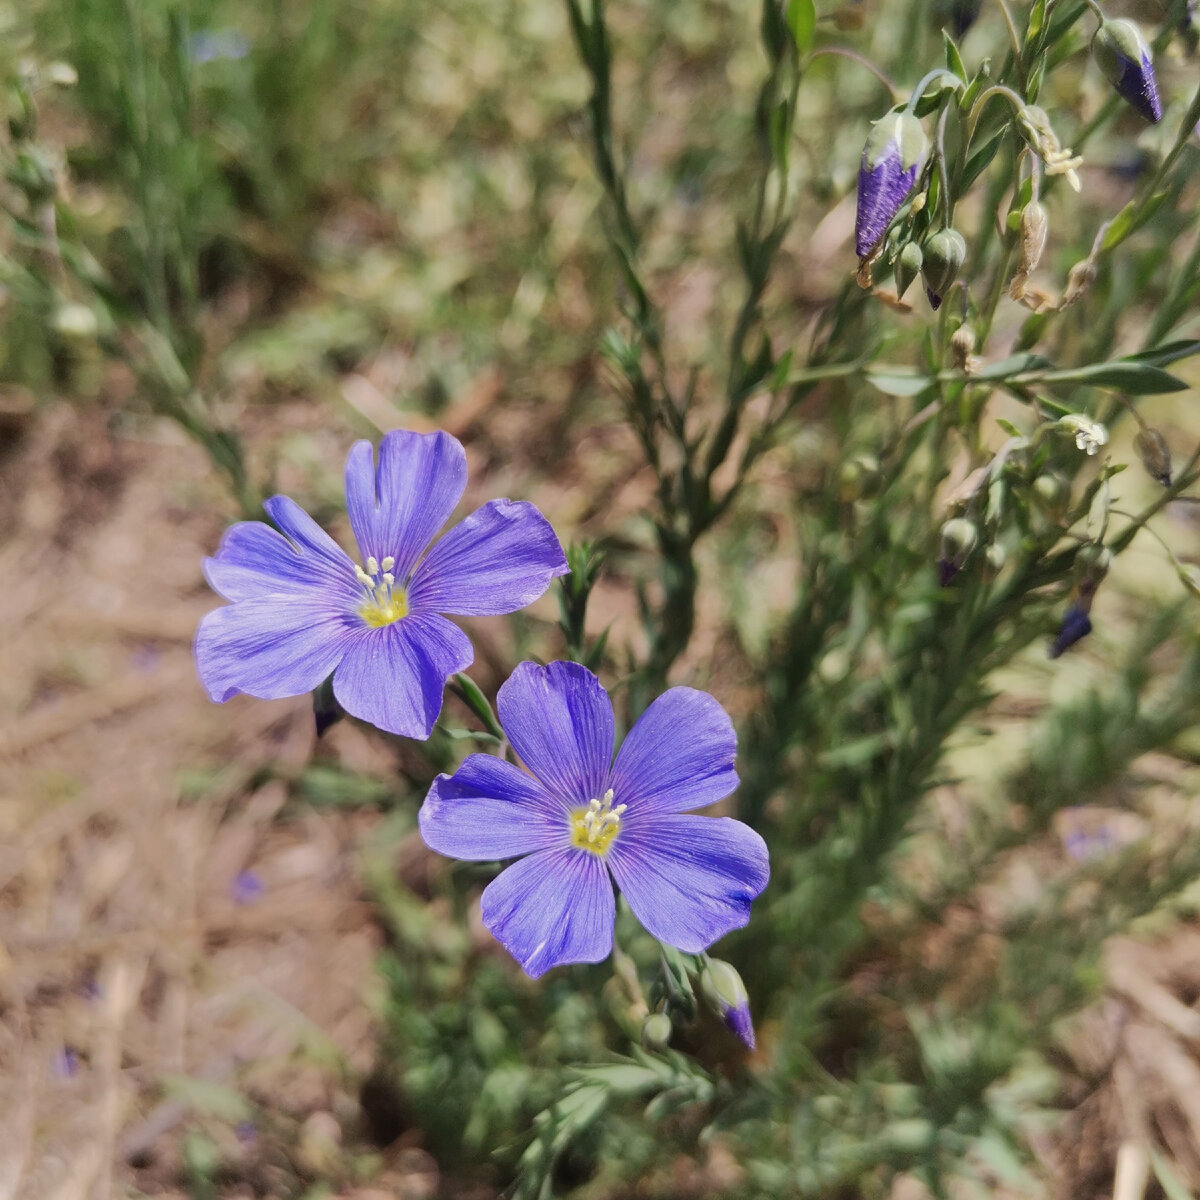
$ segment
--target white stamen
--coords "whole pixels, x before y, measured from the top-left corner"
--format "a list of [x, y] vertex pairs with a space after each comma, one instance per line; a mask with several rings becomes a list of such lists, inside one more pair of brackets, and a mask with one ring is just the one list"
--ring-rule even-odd
[[385, 585], [389, 588], [393, 586], [395, 582], [395, 578], [393, 574], [386, 570], [382, 577]]
[[384, 572], [391, 572], [395, 564], [395, 557], [390, 555], [385, 557], [382, 561], [381, 567]]
[[372, 576], [377, 576], [380, 571], [378, 560], [372, 556], [368, 556], [366, 563], [367, 573]]
[[604, 835], [610, 831], [615, 834], [620, 825], [620, 816], [626, 810], [627, 805], [612, 806], [614, 796], [613, 789], [609, 788], [602, 799], [594, 798], [589, 801], [587, 809], [582, 816], [582, 824], [587, 836], [588, 845], [596, 845]]

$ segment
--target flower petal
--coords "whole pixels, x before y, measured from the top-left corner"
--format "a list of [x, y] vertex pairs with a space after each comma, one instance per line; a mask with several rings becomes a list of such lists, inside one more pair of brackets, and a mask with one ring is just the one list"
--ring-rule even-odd
[[467, 473], [465, 452], [457, 439], [441, 431], [425, 435], [399, 429], [385, 434], [380, 444], [378, 468], [374, 466], [370, 442], [357, 442], [348, 455], [345, 478], [348, 515], [363, 558], [374, 557], [381, 563], [387, 556], [396, 559], [392, 572], [397, 580], [406, 581], [426, 547], [451, 515], [465, 488]]
[[239, 522], [225, 531], [216, 555], [204, 560], [204, 571], [209, 584], [224, 598], [234, 601], [311, 588], [321, 588], [331, 596], [344, 596], [350, 604], [358, 597], [351, 560], [334, 544], [333, 549], [340, 560], [335, 567], [333, 554], [326, 546], [318, 553], [305, 544], [292, 542], [265, 522]]
[[584, 805], [603, 794], [612, 758], [615, 719], [609, 698], [595, 675], [579, 664], [557, 660], [544, 667], [530, 662], [520, 663], [498, 692], [497, 705], [500, 723], [521, 760], [557, 799], [571, 805]]
[[735, 768], [736, 736], [729, 716], [711, 695], [691, 688], [676, 687], [662, 694], [646, 709], [622, 744], [609, 782], [614, 791], [616, 803], [629, 805], [632, 812], [679, 813], [712, 804], [728, 795], [739, 783]]
[[277, 495], [265, 501], [263, 506], [269, 517], [288, 539], [295, 543], [303, 554], [313, 556], [314, 562], [332, 579], [347, 581], [347, 586], [353, 590], [354, 579], [353, 564], [343, 549], [297, 504], [286, 496]]
[[410, 609], [464, 615], [496, 615], [518, 611], [543, 595], [553, 578], [569, 572], [560, 543], [548, 521], [532, 503], [498, 499], [485, 504], [448, 532], [416, 569], [408, 593]]
[[729, 931], [747, 925], [751, 901], [765, 888], [769, 877], [768, 852], [763, 839], [748, 826], [734, 819], [684, 815], [653, 816], [639, 821], [629, 813], [605, 856], [619, 887], [639, 920], [654, 937], [687, 953], [699, 953]]
[[569, 840], [568, 808], [551, 797], [536, 779], [501, 759], [487, 754], [473, 754], [451, 775], [441, 774], [435, 779], [418, 814], [421, 835], [428, 847], [448, 856], [471, 861], [488, 861], [528, 854]]
[[474, 651], [465, 634], [450, 622], [434, 614], [411, 615], [385, 626], [369, 630], [350, 648], [335, 672], [333, 688], [336, 699], [347, 712], [387, 732], [423, 740], [428, 738], [441, 710], [446, 678], [472, 664]]
[[563, 850], [542, 850], [507, 867], [483, 892], [481, 900], [482, 922], [522, 966], [529, 977], [536, 978], [558, 964], [601, 962], [611, 952], [615, 909], [613, 889], [601, 857], [571, 847]]
[[362, 631], [350, 617], [308, 595], [294, 592], [245, 599], [209, 612], [199, 624], [194, 649], [199, 677], [213, 701], [223, 702], [240, 691], [261, 699], [275, 699], [305, 694], [319, 685], [334, 669]]
[[856, 252], [859, 258], [867, 257], [880, 240], [899, 210], [915, 182], [920, 165], [916, 162], [906, 170], [901, 164], [899, 153], [895, 151], [882, 158], [873, 168], [864, 164], [859, 169], [856, 220]]

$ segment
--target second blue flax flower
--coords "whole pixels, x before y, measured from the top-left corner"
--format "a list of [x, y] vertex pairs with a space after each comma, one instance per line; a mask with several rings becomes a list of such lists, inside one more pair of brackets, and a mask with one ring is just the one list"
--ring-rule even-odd
[[689, 953], [700, 953], [729, 931], [748, 924], [751, 901], [763, 891], [770, 873], [764, 840], [745, 824], [729, 818], [686, 815], [726, 797], [736, 786], [736, 736], [728, 715], [711, 695], [686, 687], [671, 688], [650, 705], [625, 739], [614, 761], [614, 716], [610, 699], [595, 675], [579, 664], [558, 661], [543, 667], [529, 662], [520, 664], [496, 697], [500, 724], [528, 773], [492, 755], [471, 754], [454, 774], [436, 778], [418, 816], [424, 842], [439, 853], [474, 862], [518, 858], [485, 889], [481, 900], [483, 923], [535, 979], [555, 965], [602, 961], [611, 952], [615, 914], [614, 881], [645, 928], [660, 941]]

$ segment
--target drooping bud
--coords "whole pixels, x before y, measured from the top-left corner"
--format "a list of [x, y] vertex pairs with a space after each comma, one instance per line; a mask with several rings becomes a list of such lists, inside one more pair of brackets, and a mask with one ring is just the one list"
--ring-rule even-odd
[[943, 587], [948, 586], [962, 568], [978, 540], [978, 531], [972, 522], [963, 518], [954, 518], [944, 524], [941, 531], [938, 570], [939, 584]]
[[863, 151], [858, 178], [856, 226], [856, 251], [860, 259], [866, 258], [880, 241], [912, 188], [926, 155], [928, 144], [924, 130], [915, 116], [908, 111], [891, 111], [876, 123]]
[[1136, 436], [1134, 445], [1148, 474], [1164, 487], [1170, 487], [1172, 478], [1172, 468], [1170, 450], [1163, 435], [1156, 430], [1146, 426]]
[[906, 292], [921, 271], [923, 256], [921, 248], [916, 242], [909, 242], [904, 245], [897, 257], [894, 274], [898, 299], [903, 297]]
[[1048, 216], [1044, 207], [1037, 199], [1033, 199], [1022, 210], [1020, 224], [1020, 255], [1016, 272], [1010, 286], [1010, 297], [1018, 301], [1025, 296], [1027, 281], [1040, 262], [1048, 236]]
[[646, 1050], [657, 1053], [666, 1050], [669, 1044], [672, 1031], [672, 1025], [670, 1017], [664, 1012], [655, 1012], [647, 1016], [643, 1023], [640, 1036], [641, 1045]]
[[1096, 278], [1097, 270], [1095, 263], [1092, 259], [1088, 258], [1077, 263], [1070, 269], [1066, 287], [1058, 306], [1060, 310], [1069, 308], [1085, 295]]
[[941, 229], [926, 240], [923, 250], [922, 275], [930, 305], [935, 310], [939, 308], [944, 296], [957, 277], [966, 257], [967, 250], [964, 238], [955, 229]]
[[1125, 19], [1109, 20], [1105, 19], [1093, 36], [1091, 46], [1093, 56], [1104, 75], [1123, 98], [1149, 122], [1156, 125], [1162, 118], [1162, 107], [1157, 87], [1151, 50], [1141, 32], [1133, 22]]
[[756, 1048], [755, 1034], [749, 1008], [748, 995], [740, 975], [729, 963], [718, 959], [709, 959], [701, 978], [701, 986], [707, 1000], [722, 1018], [727, 1028], [751, 1050]]
[[1065, 175], [1069, 184], [1078, 193], [1082, 185], [1075, 170], [1084, 162], [1081, 156], [1074, 155], [1070, 148], [1062, 146], [1050, 123], [1049, 117], [1045, 110], [1035, 105], [1025, 105], [1018, 114], [1018, 126], [1022, 134], [1042, 159], [1048, 175]]
[[964, 323], [955, 331], [950, 340], [951, 359], [955, 367], [967, 374], [973, 374], [978, 368], [980, 362], [974, 352], [976, 339], [975, 333], [971, 326]]
[[1065, 613], [1058, 632], [1049, 650], [1049, 657], [1053, 659], [1059, 657], [1071, 646], [1092, 632], [1092, 623], [1086, 611], [1077, 605], [1072, 605]]

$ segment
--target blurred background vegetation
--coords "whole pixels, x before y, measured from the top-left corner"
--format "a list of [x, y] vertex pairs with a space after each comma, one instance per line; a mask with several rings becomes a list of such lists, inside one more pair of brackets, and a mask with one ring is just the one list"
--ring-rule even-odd
[[[1020, 586], [977, 572], [955, 592], [936, 587], [937, 532], [970, 472], [989, 461], [1030, 407], [1013, 394], [939, 390], [961, 414], [934, 434], [904, 379], [833, 378], [810, 387], [692, 557], [694, 617], [676, 646], [666, 621], [679, 588], [656, 517], [658, 479], [625, 415], [640, 284], [654, 300], [670, 389], [717, 413], [747, 283], [734, 228], [752, 220], [764, 152], [759, 89], [768, 70], [758, 9], [735, 0], [611, 4], [614, 139], [637, 229], [636, 264], [593, 165], [584, 71], [562, 0], [213, 0], [35, 0], [0, 7], [5, 116], [0, 244], [0, 544], [5, 584], [0, 878], [0, 1196], [707, 1197], [1182, 1196], [1200, 1193], [1200, 957], [1197, 946], [1200, 673], [1194, 504], [1172, 503], [1139, 463], [1127, 400], [1081, 385], [1060, 398], [1110, 424], [1114, 461], [1132, 464], [1109, 488], [1068, 439], [1010, 482], [997, 542], [1030, 563]], [[747, 1057], [716, 1020], [697, 1013], [666, 1055], [634, 1051], [658, 948], [620, 917], [629, 959], [526, 981], [479, 927], [476, 899], [491, 869], [441, 862], [420, 847], [414, 816], [430, 777], [471, 748], [457, 700], [428, 747], [382, 740], [343, 722], [317, 742], [308, 701], [209, 706], [190, 671], [190, 632], [212, 601], [198, 568], [226, 525], [282, 489], [343, 535], [340, 470], [349, 441], [394, 427], [447, 428], [468, 445], [472, 501], [502, 494], [535, 499], [566, 540], [602, 545], [585, 632], [633, 717], [657, 675], [711, 689], [741, 729], [739, 813], [769, 837], [775, 879], [748, 929], [720, 947], [748, 982], [760, 1048]], [[769, 326], [769, 365], [884, 363], [936, 372], [961, 313], [888, 304], [853, 281], [854, 182], [868, 126], [893, 103], [885, 85], [852, 57], [819, 55], [807, 65], [795, 104], [788, 217], [753, 326]], [[1014, 248], [1003, 160], [961, 203], [974, 303], [990, 311], [985, 360], [1034, 347], [1065, 368], [1198, 337], [1200, 185], [1192, 142], [1145, 226], [1105, 257], [1083, 303], [1033, 315], [997, 290]], [[1084, 158], [1082, 194], [1047, 189], [1050, 236], [1038, 281], [1057, 294], [1101, 227], [1137, 197], [1173, 143], [1198, 77], [1186, 4], [1112, 4], [1156, 36], [1167, 119], [1150, 128], [1113, 99], [1079, 32], [1057, 45], [1038, 101]], [[973, 6], [904, 0], [820, 3], [814, 44], [847, 48], [907, 88], [946, 57], [942, 31]], [[1092, 529], [1097, 495], [1121, 512], [1163, 511], [1113, 567], [1092, 613], [1096, 633], [1059, 662], [1045, 655], [1070, 594], [1070, 525]], [[476, 621], [477, 681], [489, 695], [519, 658], [568, 651], [552, 596], [511, 622]], [[1170, 365], [1190, 389], [1133, 401], [1183, 462], [1195, 447], [1197, 362]], [[987, 5], [960, 42], [970, 68], [1009, 50], [1000, 7]]]

